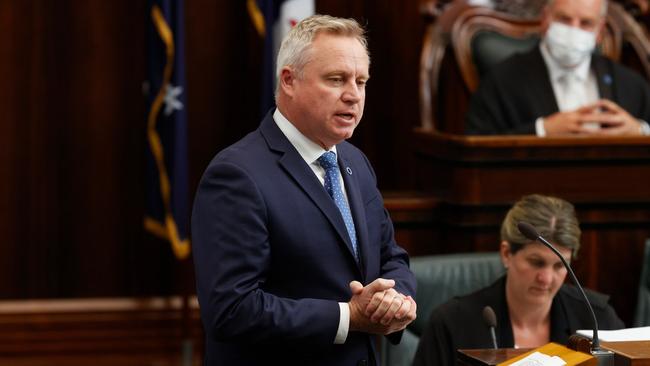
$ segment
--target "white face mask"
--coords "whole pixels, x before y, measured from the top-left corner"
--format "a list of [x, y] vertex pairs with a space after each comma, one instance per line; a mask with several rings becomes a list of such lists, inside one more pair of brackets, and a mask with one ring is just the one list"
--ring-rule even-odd
[[594, 50], [596, 43], [596, 36], [594, 32], [587, 31], [556, 22], [552, 22], [547, 31], [545, 37], [545, 41], [548, 47], [549, 52], [553, 59], [563, 67], [568, 68], [575, 67], [587, 58]]

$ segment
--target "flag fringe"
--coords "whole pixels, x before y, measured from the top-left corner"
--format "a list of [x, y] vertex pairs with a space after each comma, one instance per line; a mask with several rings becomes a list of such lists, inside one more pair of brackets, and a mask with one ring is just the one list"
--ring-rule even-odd
[[266, 28], [264, 16], [262, 12], [258, 6], [255, 0], [247, 0], [247, 7], [250, 18], [252, 22], [260, 37], [264, 38], [266, 33]]
[[[152, 104], [148, 117], [148, 123], [147, 132], [149, 144], [159, 173], [160, 190], [165, 212], [165, 225], [157, 221], [145, 218], [145, 228], [159, 237], [161, 226], [166, 233], [165, 239], [170, 241], [174, 253], [177, 258], [181, 260], [187, 258], [190, 252], [190, 244], [189, 240], [180, 238], [176, 223], [171, 212], [170, 195], [170, 182], [166, 167], [164, 163], [164, 154], [161, 140], [156, 130], [156, 126], [159, 114], [163, 103], [166, 90], [170, 82], [172, 76], [175, 50], [173, 36], [173, 32], [165, 20], [161, 10], [156, 4], [151, 8], [151, 17], [156, 30], [166, 47], [166, 62], [163, 73], [163, 80]], [[154, 226], [150, 221], [154, 221], [159, 226]]]

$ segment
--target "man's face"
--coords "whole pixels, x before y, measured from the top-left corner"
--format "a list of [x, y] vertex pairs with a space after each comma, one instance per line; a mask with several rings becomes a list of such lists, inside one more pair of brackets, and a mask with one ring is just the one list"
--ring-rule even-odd
[[308, 61], [302, 70], [302, 74], [288, 68], [282, 71], [281, 77], [286, 85], [286, 92], [290, 99], [292, 114], [289, 119], [306, 137], [327, 149], [352, 136], [355, 128], [362, 118], [365, 100], [365, 88], [369, 75], [369, 58], [362, 44], [356, 38], [321, 33], [316, 36], [308, 53]]
[[543, 26], [544, 33], [549, 27], [551, 22], [556, 22], [560, 23], [594, 33], [598, 35], [604, 23], [604, 18], [601, 14], [602, 0], [556, 0], [553, 4], [545, 9], [542, 28]]
[[[502, 260], [507, 268], [507, 293], [516, 301], [521, 304], [550, 306], [555, 295], [564, 282], [567, 272], [560, 259], [547, 247], [538, 243], [531, 243], [526, 245], [514, 255], [509, 251], [509, 244], [504, 243], [501, 249]], [[571, 250], [565, 247], [556, 245], [556, 249], [560, 252], [568, 263], [571, 258]], [[505, 244], [508, 249], [503, 248]]]

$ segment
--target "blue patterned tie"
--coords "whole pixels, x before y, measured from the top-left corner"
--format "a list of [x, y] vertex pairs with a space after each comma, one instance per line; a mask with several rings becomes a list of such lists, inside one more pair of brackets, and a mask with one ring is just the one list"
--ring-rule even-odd
[[352, 243], [355, 259], [359, 261], [358, 254], [356, 232], [351, 214], [351, 212], [341, 186], [340, 173], [337, 162], [336, 153], [329, 151], [321, 155], [318, 159], [319, 164], [324, 168], [325, 172], [324, 187], [334, 201], [342, 216]]

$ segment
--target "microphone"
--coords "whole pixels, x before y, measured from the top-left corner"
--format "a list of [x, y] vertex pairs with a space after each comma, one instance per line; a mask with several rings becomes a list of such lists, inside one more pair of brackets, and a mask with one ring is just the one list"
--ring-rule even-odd
[[484, 321], [489, 328], [492, 341], [494, 349], [498, 349], [497, 341], [495, 331], [497, 324], [496, 316], [493, 309], [489, 306], [485, 306], [482, 313]]
[[539, 241], [554, 252], [559, 257], [582, 296], [592, 317], [593, 327], [593, 332], [591, 354], [598, 359], [598, 365], [613, 365], [613, 352], [601, 348], [598, 336], [598, 325], [596, 317], [592, 307], [585, 293], [583, 288], [579, 282], [572, 269], [565, 259], [555, 247], [538, 233], [536, 229], [531, 225], [525, 222], [520, 222], [517, 226], [520, 232], [528, 239], [534, 241]]

